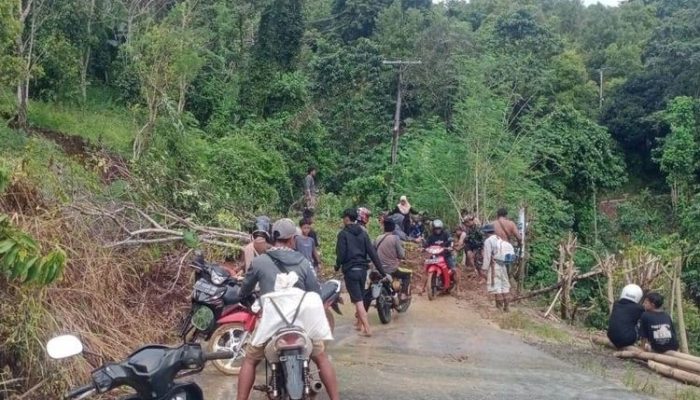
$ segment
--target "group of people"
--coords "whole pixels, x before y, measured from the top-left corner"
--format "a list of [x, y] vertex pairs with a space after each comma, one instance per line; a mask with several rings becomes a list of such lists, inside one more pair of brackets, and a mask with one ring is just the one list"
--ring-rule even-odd
[[[367, 227], [372, 212], [365, 208], [349, 208], [342, 213], [343, 229], [337, 234], [335, 271], [342, 271], [346, 289], [356, 310], [355, 327], [363, 337], [372, 335], [364, 302], [370, 262], [382, 278], [396, 277], [402, 281], [400, 296], [409, 296], [406, 290], [410, 284], [410, 270], [404, 269], [402, 264], [406, 257], [404, 242], [410, 240], [421, 242], [424, 246], [439, 245], [446, 247], [446, 258], [450, 268], [454, 269], [456, 279], [459, 275], [455, 255], [464, 252], [466, 265], [476, 268], [476, 253], [483, 252], [484, 265], [478, 270], [479, 276], [486, 276], [489, 293], [496, 294], [498, 306], [507, 311], [507, 295], [510, 288], [503, 248], [513, 248], [506, 242], [512, 238], [520, 241], [520, 236], [514, 223], [507, 219], [507, 211], [502, 209], [493, 223], [482, 226], [474, 214], [465, 213], [453, 236], [440, 220], [434, 220], [428, 238], [412, 236], [406, 233], [412, 229], [411, 216], [418, 214], [409, 203], [406, 196], [402, 196], [393, 212], [381, 215], [379, 220], [383, 231], [374, 241], [370, 239]], [[294, 287], [305, 292], [320, 294], [319, 274], [320, 270], [319, 238], [313, 228], [316, 202], [315, 168], [310, 168], [304, 183], [304, 190], [306, 207], [298, 224], [285, 217], [273, 223], [266, 215], [256, 218], [250, 243], [243, 248], [243, 265], [240, 296], [245, 297], [257, 288], [262, 298], [276, 292], [280, 274], [293, 276]], [[264, 347], [248, 344], [238, 380], [238, 399], [247, 399], [254, 383], [256, 367], [264, 357]], [[336, 374], [324, 350], [323, 340], [313, 338], [312, 358], [318, 367], [320, 376], [331, 399], [339, 399]], [[322, 308], [318, 313], [326, 313]]]
[[614, 303], [609, 319], [607, 335], [612, 344], [619, 349], [636, 345], [639, 341], [645, 350], [660, 353], [678, 350], [679, 345], [671, 316], [663, 310], [664, 297], [655, 291], [644, 294], [642, 288], [635, 284], [629, 284], [623, 288], [621, 295], [618, 301]]

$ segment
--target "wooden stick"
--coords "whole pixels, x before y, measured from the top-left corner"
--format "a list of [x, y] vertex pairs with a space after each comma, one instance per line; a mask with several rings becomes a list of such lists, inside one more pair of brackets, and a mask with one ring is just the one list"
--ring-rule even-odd
[[695, 362], [663, 354], [641, 351], [623, 350], [625, 351], [619, 351], [614, 353], [615, 357], [637, 359], [648, 361], [650, 360], [673, 367], [696, 373], [700, 373], [700, 363]]
[[546, 319], [551, 312], [554, 306], [559, 298], [560, 294], [561, 294], [563, 289], [561, 288], [560, 288], [555, 296], [555, 297], [551, 304], [548, 308], [544, 315], [544, 319], [545, 317]]
[[680, 348], [683, 353], [689, 353], [689, 348], [683, 309], [681, 278], [682, 270], [682, 261], [679, 256], [676, 261], [677, 265], [677, 269], [675, 287], [675, 296], [676, 298], [678, 330], [680, 341]]
[[647, 363], [649, 368], [662, 375], [682, 382], [688, 384], [696, 386], [700, 386], [700, 376], [686, 371], [684, 371], [667, 366], [651, 360], [648, 360]]
[[678, 351], [674, 351], [670, 350], [672, 351], [667, 351], [663, 354], [690, 361], [698, 363], [700, 363], [700, 357], [684, 353]]
[[[562, 286], [563, 282], [560, 282], [548, 287], [532, 291], [521, 295], [511, 300], [516, 301], [530, 298], [553, 291], [558, 289]], [[571, 281], [574, 282], [592, 277], [599, 275], [603, 273], [601, 269], [596, 269], [580, 275], [575, 275]]]

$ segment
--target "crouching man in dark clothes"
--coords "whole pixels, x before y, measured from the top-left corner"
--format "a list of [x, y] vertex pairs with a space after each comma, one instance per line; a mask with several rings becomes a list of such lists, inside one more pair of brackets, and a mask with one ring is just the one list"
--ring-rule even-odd
[[624, 287], [619, 300], [615, 302], [609, 319], [607, 335], [609, 339], [615, 347], [620, 348], [635, 345], [639, 338], [638, 327], [638, 323], [642, 314], [645, 310], [639, 303], [643, 296], [643, 290], [637, 285], [631, 284]]

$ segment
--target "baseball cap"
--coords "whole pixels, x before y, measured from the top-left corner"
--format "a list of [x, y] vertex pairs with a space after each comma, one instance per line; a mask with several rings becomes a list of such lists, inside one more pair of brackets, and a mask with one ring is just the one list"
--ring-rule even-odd
[[292, 220], [288, 218], [283, 218], [278, 220], [273, 224], [272, 228], [273, 236], [276, 240], [280, 239], [285, 240], [289, 239], [296, 235], [297, 230], [296, 226]]

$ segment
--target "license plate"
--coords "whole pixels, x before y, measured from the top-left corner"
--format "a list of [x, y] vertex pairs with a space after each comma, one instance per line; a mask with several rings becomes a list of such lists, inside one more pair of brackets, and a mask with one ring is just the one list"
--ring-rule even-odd
[[434, 259], [427, 259], [425, 262], [426, 266], [427, 265], [437, 264], [440, 263], [440, 260], [436, 258]]
[[211, 296], [216, 295], [218, 290], [221, 288], [217, 286], [210, 283], [205, 280], [204, 280], [199, 279], [195, 284], [194, 289], [196, 290], [204, 293]]

